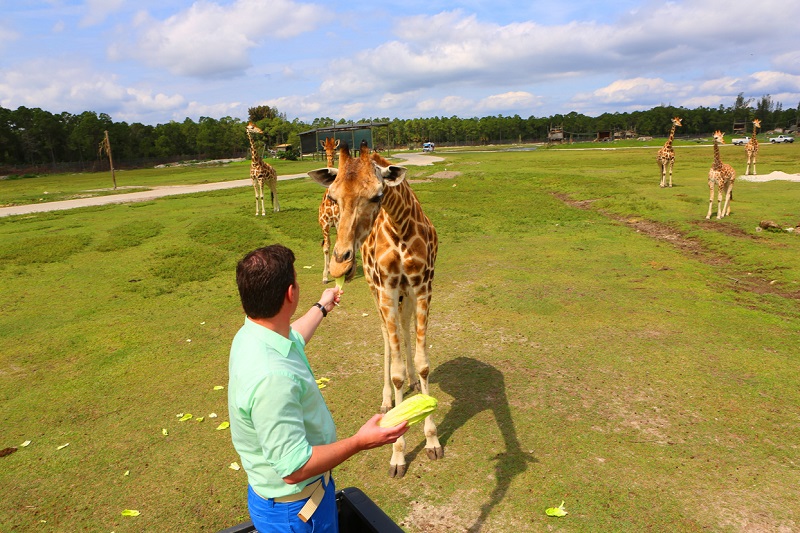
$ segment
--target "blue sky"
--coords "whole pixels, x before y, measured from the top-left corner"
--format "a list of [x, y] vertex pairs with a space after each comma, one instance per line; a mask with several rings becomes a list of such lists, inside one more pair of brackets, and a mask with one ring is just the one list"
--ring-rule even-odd
[[228, 116], [246, 119], [248, 107], [270, 104], [291, 118], [309, 121], [318, 116], [339, 119], [512, 115], [543, 117], [573, 111], [589, 115], [648, 109], [662, 104], [688, 107], [732, 105], [738, 93], [757, 100], [768, 94], [787, 109], [800, 105], [800, 41], [797, 37], [800, 3], [794, 0], [612, 1], [459, 1], [310, 2], [291, 0], [0, 0], [0, 107], [38, 107], [55, 113], [92, 111], [110, 114], [113, 120], [152, 124]]

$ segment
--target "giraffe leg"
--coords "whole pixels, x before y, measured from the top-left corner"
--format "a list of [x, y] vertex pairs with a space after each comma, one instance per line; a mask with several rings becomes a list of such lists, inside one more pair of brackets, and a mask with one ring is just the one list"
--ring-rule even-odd
[[723, 215], [722, 212], [723, 193], [723, 189], [722, 185], [718, 184], [717, 189], [718, 192], [717, 197], [717, 220], [721, 219]]
[[705, 218], [710, 219], [713, 207], [714, 189], [714, 184], [710, 179], [709, 183], [710, 193], [709, 205], [708, 212]]
[[257, 180], [253, 179], [253, 185], [255, 197], [255, 204], [256, 204], [255, 208], [256, 210], [255, 215], [258, 216], [259, 214], [259, 195], [258, 184]]
[[672, 185], [672, 178], [674, 162], [672, 161], [671, 161], [667, 164], [669, 164], [669, 186], [671, 189]]
[[280, 212], [280, 207], [278, 199], [276, 183], [277, 180], [276, 177], [272, 177], [269, 181], [269, 184], [273, 206], [273, 212]]
[[[381, 292], [379, 299], [379, 308], [382, 319], [382, 330], [384, 334], [385, 348], [384, 389], [382, 411], [391, 407], [391, 397], [393, 391], [395, 406], [403, 401], [403, 386], [407, 377], [401, 350], [399, 309], [395, 306], [392, 296]], [[405, 456], [405, 439], [401, 437], [393, 444], [389, 470], [389, 476], [395, 478], [401, 478], [405, 475], [407, 468]], [[389, 402], [387, 406], [387, 392]]]
[[421, 390], [418, 374], [415, 370], [412, 348], [412, 338], [411, 319], [414, 313], [414, 308], [410, 303], [410, 296], [406, 295], [404, 299], [400, 304], [400, 310], [403, 344], [406, 366], [406, 372], [409, 380], [408, 389], [410, 391], [414, 390], [419, 391]]
[[323, 236], [322, 245], [323, 253], [324, 257], [323, 276], [323, 283], [329, 283], [329, 272], [330, 250], [329, 225], [325, 222], [321, 222], [321, 227]]
[[[422, 394], [429, 394], [429, 383], [430, 363], [427, 351], [427, 337], [428, 313], [430, 301], [430, 293], [417, 299], [416, 312], [416, 347], [414, 359], [417, 374], [420, 379], [420, 386]], [[438, 434], [436, 426], [430, 414], [424, 421], [424, 432], [426, 439], [425, 447], [428, 458], [432, 460], [441, 459], [444, 455], [444, 451], [438, 439]]]
[[661, 178], [660, 187], [664, 189], [666, 182], [666, 168], [664, 163], [660, 163], [661, 171]]
[[730, 216], [730, 202], [732, 198], [732, 184], [726, 188], [725, 203], [723, 209], [723, 216]]

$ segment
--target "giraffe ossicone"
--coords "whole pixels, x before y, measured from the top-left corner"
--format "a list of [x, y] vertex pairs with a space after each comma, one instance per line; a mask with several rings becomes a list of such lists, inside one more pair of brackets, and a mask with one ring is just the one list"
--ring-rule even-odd
[[[328, 189], [328, 196], [339, 208], [340, 216], [336, 241], [330, 263], [330, 275], [336, 278], [344, 275], [349, 282], [356, 274], [356, 253], [360, 247], [365, 277], [380, 315], [384, 346], [383, 391], [381, 409], [384, 413], [402, 402], [405, 385], [429, 395], [430, 362], [428, 357], [427, 332], [435, 261], [438, 249], [437, 233], [407, 181], [405, 167], [393, 165], [361, 143], [359, 157], [352, 157], [346, 144], [341, 147], [338, 168], [325, 168], [308, 172], [313, 179]], [[432, 416], [425, 418], [424, 428], [426, 454], [433, 460], [444, 456]], [[389, 472], [391, 477], [401, 477], [406, 473], [405, 437], [394, 443]]]

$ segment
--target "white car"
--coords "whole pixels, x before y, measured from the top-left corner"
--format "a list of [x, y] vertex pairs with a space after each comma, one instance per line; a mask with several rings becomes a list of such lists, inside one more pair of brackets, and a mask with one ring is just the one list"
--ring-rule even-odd
[[792, 143], [794, 142], [794, 138], [790, 136], [783, 135], [779, 135], [776, 137], [769, 138], [770, 143]]
[[737, 146], [744, 145], [750, 142], [750, 138], [748, 135], [747, 137], [741, 138], [732, 139], [732, 144], [737, 145]]

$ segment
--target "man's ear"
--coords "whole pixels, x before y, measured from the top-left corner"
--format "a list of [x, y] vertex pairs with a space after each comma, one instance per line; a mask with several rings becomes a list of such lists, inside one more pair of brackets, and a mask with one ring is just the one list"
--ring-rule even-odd
[[299, 297], [299, 286], [296, 280], [288, 288], [286, 292], [285, 299], [287, 301], [293, 303], [297, 301]]

